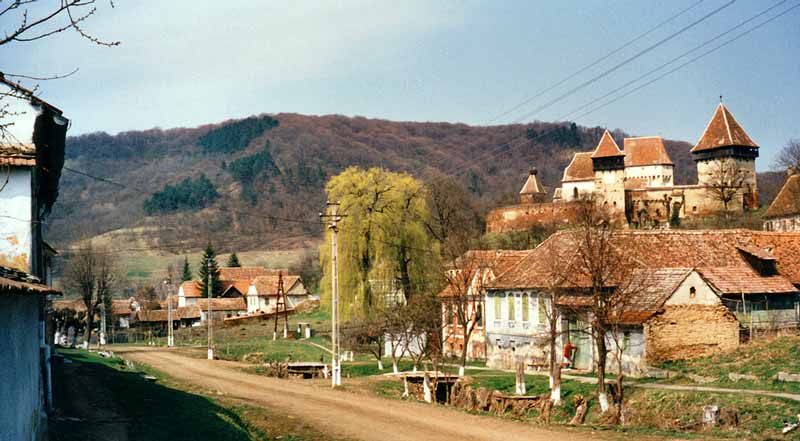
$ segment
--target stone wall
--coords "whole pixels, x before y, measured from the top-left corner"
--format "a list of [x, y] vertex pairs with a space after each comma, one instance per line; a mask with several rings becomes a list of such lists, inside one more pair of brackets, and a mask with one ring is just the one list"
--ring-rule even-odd
[[650, 364], [671, 360], [696, 358], [717, 353], [729, 352], [737, 348], [739, 343], [739, 323], [733, 315], [724, 305], [681, 305], [679, 306], [667, 306], [664, 311], [656, 315], [645, 324], [644, 329], [647, 343], [646, 352], [646, 360]]
[[556, 227], [565, 226], [575, 223], [579, 209], [584, 202], [556, 202], [552, 203], [526, 204], [502, 207], [491, 211], [487, 216], [487, 232], [491, 233], [526, 230], [535, 226]]
[[41, 369], [40, 362], [40, 349], [38, 327], [38, 296], [34, 294], [13, 294], [6, 292], [0, 292], [0, 358], [2, 362], [0, 366], [0, 440], [31, 440], [38, 439], [39, 432], [43, 430]]

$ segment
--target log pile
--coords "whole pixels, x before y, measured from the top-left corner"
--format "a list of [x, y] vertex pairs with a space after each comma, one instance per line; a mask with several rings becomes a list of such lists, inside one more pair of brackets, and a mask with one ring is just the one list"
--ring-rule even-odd
[[474, 389], [468, 381], [460, 381], [455, 383], [451, 391], [449, 404], [458, 408], [471, 411], [482, 411], [500, 415], [508, 415], [523, 416], [533, 409], [541, 411], [549, 400], [546, 395], [536, 396], [510, 395], [494, 390], [483, 388]]

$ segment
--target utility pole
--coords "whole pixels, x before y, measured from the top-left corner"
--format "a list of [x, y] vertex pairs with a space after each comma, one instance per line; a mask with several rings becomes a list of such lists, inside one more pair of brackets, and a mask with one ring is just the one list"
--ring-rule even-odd
[[208, 306], [207, 310], [208, 332], [208, 360], [214, 360], [213, 347], [213, 326], [212, 303], [212, 294], [211, 271], [211, 267], [210, 262], [207, 262], [207, 284]]
[[172, 314], [172, 301], [171, 303], [172, 295], [172, 288], [171, 279], [165, 279], [164, 284], [168, 290], [167, 294], [168, 318], [167, 347], [173, 347], [174, 345], [173, 327]]
[[288, 336], [288, 320], [287, 301], [284, 289], [282, 271], [279, 271], [276, 298], [275, 318], [274, 323], [273, 342], [277, 337], [277, 329], [280, 313], [281, 315], [281, 306], [283, 309], [284, 322], [283, 337], [285, 340]]
[[330, 214], [324, 215], [320, 214], [320, 218], [327, 218], [331, 220], [327, 227], [331, 232], [332, 236], [331, 247], [331, 272], [332, 294], [332, 332], [331, 336], [332, 350], [332, 361], [331, 365], [332, 371], [332, 387], [341, 386], [341, 369], [339, 355], [339, 338], [338, 309], [338, 257], [337, 236], [338, 230], [337, 223], [341, 220], [343, 216], [337, 214], [338, 202], [332, 202], [328, 201], [326, 204], [330, 209]]

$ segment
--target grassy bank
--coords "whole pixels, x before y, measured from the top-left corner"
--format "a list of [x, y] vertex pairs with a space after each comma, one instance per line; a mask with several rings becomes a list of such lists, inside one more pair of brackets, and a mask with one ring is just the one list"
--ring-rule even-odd
[[[219, 440], [223, 441], [312, 440], [323, 440], [331, 438], [290, 418], [281, 417], [268, 410], [225, 399], [207, 397], [192, 388], [143, 365], [136, 365], [134, 370], [129, 370], [119, 358], [106, 358], [84, 351], [63, 349], [58, 352], [70, 361], [54, 368], [55, 399], [59, 417], [51, 422], [51, 440], [58, 441], [115, 439], [123, 434], [129, 439], [142, 439], [158, 441], [188, 441]], [[155, 377], [155, 381], [145, 380], [144, 375]]]
[[[800, 393], [800, 383], [778, 381], [776, 377], [779, 372], [800, 374], [800, 337], [792, 336], [790, 337], [768, 338], [757, 340], [742, 346], [732, 353], [689, 360], [665, 363], [659, 367], [678, 373], [677, 377], [658, 381], [682, 384], [690, 384], [694, 381], [688, 376], [693, 375], [707, 378], [707, 382], [702, 385], [746, 389], [759, 389], [795, 393]], [[757, 379], [735, 381], [729, 378], [729, 373], [753, 375]]]

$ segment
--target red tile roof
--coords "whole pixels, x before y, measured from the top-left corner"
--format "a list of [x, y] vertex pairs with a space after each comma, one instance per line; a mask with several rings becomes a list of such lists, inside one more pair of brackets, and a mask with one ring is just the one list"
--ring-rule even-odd
[[800, 215], [800, 174], [796, 173], [788, 177], [778, 194], [764, 214], [764, 218], [768, 219]]
[[592, 152], [579, 152], [574, 154], [573, 158], [569, 165], [565, 168], [562, 180], [562, 182], [594, 180], [594, 171], [591, 158], [592, 156]]
[[36, 151], [35, 146], [28, 144], [0, 144], [0, 165], [25, 166], [36, 166]]
[[661, 137], [655, 136], [651, 137], [624, 138], [625, 167], [658, 165], [674, 165], [667, 152]]
[[605, 130], [596, 148], [590, 157], [594, 158], [598, 158], [611, 157], [623, 156], [626, 154], [621, 151], [611, 135], [608, 130]]
[[183, 290], [185, 297], [202, 297], [205, 295], [201, 291], [198, 282], [193, 280], [188, 281], [184, 281], [180, 286]]
[[779, 275], [771, 276], [762, 276], [756, 273], [753, 269], [744, 267], [710, 267], [708, 268], [698, 268], [698, 271], [704, 279], [708, 282], [721, 294], [760, 294], [793, 293], [798, 291], [791, 282], [784, 277]]
[[[277, 296], [278, 282], [279, 278], [278, 275], [270, 275], [268, 276], [263, 276], [257, 277], [252, 281], [256, 288], [256, 292], [260, 295]], [[299, 276], [293, 275], [287, 275], [284, 273], [283, 278], [284, 292], [290, 291], [300, 280]]]
[[[242, 297], [238, 297], [234, 298], [213, 298], [211, 303], [212, 311], [243, 311], [247, 310], [245, 299]], [[197, 300], [196, 306], [201, 310], [206, 311], [208, 308], [208, 298], [201, 298]]]
[[226, 281], [227, 280], [242, 280], [251, 281], [255, 278], [261, 276], [277, 275], [281, 270], [285, 275], [288, 271], [284, 269], [269, 269], [261, 267], [222, 267], [220, 270], [220, 280]]
[[[458, 276], [453, 278], [453, 282], [447, 285], [438, 295], [442, 297], [451, 297], [458, 296], [462, 293], [464, 284], [469, 280], [471, 289], [482, 288], [482, 286], [474, 286], [479, 283], [483, 285], [488, 283], [497, 276], [504, 273], [513, 267], [533, 250], [470, 250], [456, 260], [455, 271], [459, 272]], [[482, 269], [485, 274], [480, 279], [475, 276]]]
[[[800, 284], [800, 233], [777, 233], [738, 229], [740, 230], [670, 231], [620, 231], [615, 233], [611, 242], [640, 268], [723, 268], [730, 267], [747, 269], [751, 268], [742, 252], [745, 248], [750, 255], [757, 251], [775, 257], [779, 275], [794, 284]], [[518, 264], [492, 282], [492, 289], [533, 288], [546, 288], [552, 285], [570, 265], [569, 260], [575, 255], [576, 235], [571, 231], [561, 231], [551, 236]], [[771, 279], [756, 289], [773, 289], [775, 281]], [[563, 262], [557, 268], [546, 263], [554, 259]], [[579, 281], [570, 281], [574, 285], [585, 286]], [[747, 274], [741, 271], [730, 274]]]
[[58, 295], [62, 294], [60, 291], [44, 284], [40, 283], [39, 279], [34, 276], [27, 273], [10, 267], [0, 266], [0, 294], [26, 294], [30, 293]]
[[696, 145], [690, 151], [695, 152], [730, 146], [741, 146], [755, 148], [759, 147], [747, 134], [724, 105], [721, 102], [716, 109], [714, 114]]
[[519, 193], [522, 194], [532, 194], [547, 193], [544, 187], [538, 179], [536, 170], [532, 169], [524, 185]]

